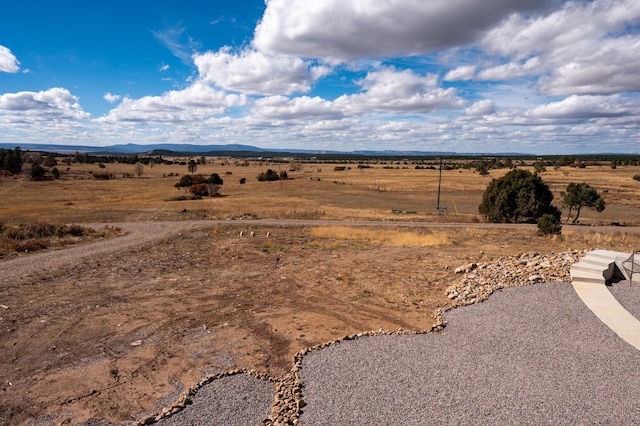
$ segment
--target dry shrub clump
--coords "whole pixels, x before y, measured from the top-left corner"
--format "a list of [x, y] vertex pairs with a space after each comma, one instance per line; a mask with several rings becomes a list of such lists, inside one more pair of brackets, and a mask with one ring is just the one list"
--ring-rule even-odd
[[96, 230], [89, 228], [76, 225], [54, 224], [42, 221], [30, 224], [22, 224], [15, 226], [4, 226], [0, 224], [0, 258], [12, 253], [19, 252], [28, 252], [42, 250], [54, 245], [63, 245], [71, 243], [87, 238], [96, 238], [105, 237], [112, 233], [116, 233], [120, 230], [113, 228], [105, 228], [101, 230]]
[[331, 226], [329, 227], [316, 227], [310, 229], [311, 235], [320, 238], [334, 239], [361, 242], [390, 247], [421, 247], [442, 246], [452, 244], [446, 232], [414, 232], [392, 229], [375, 229], [359, 228], [343, 226]]

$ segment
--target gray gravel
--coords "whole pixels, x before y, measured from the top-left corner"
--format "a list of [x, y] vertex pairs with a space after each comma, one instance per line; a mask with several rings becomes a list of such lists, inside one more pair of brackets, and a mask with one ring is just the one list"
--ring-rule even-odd
[[368, 337], [340, 343], [304, 356], [302, 368], [304, 407], [300, 420], [305, 425], [368, 424], [384, 425], [467, 424], [640, 424], [640, 352], [618, 337], [589, 311], [568, 283], [550, 283], [503, 290], [482, 303], [447, 312], [448, 325], [443, 333], [436, 335], [405, 336], [401, 335]]
[[639, 275], [634, 275], [634, 279], [633, 283], [627, 280], [612, 284], [608, 287], [613, 296], [617, 299], [620, 304], [636, 318], [640, 318], [640, 283], [635, 279]]
[[185, 410], [172, 416], [162, 420], [156, 424], [163, 426], [208, 425], [240, 426], [247, 425], [257, 425], [270, 414], [275, 392], [274, 384], [268, 381], [257, 379], [247, 374], [238, 374], [217, 379], [201, 388], [193, 398], [193, 403]]

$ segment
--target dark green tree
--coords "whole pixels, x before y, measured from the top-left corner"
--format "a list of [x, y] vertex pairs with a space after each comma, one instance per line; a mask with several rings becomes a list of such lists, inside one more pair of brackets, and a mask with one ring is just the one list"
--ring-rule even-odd
[[23, 155], [21, 150], [18, 146], [14, 150], [10, 150], [0, 149], [0, 169], [6, 170], [13, 174], [17, 174], [21, 172], [24, 161]]
[[493, 179], [488, 185], [483, 195], [482, 202], [479, 207], [479, 213], [485, 216], [489, 222], [501, 223], [536, 222], [545, 214], [549, 214], [559, 217], [561, 212], [551, 204], [553, 200], [553, 194], [549, 188], [538, 175], [522, 169], [513, 169], [501, 178]]
[[258, 181], [275, 181], [280, 180], [280, 177], [277, 172], [271, 169], [269, 169], [265, 172], [261, 173], [257, 176]]
[[210, 184], [217, 185], [223, 185], [223, 179], [216, 173], [212, 173], [208, 181]]
[[192, 174], [197, 170], [198, 166], [196, 162], [192, 159], [187, 163], [188, 171]]
[[193, 176], [191, 175], [183, 175], [180, 180], [179, 182], [174, 185], [177, 188], [184, 188], [186, 193], [187, 188], [193, 185]]
[[562, 201], [563, 206], [568, 207], [567, 223], [571, 218], [571, 214], [575, 209], [575, 213], [572, 223], [577, 223], [582, 208], [587, 207], [598, 212], [602, 212], [605, 208], [605, 201], [595, 188], [586, 183], [572, 183], [567, 184], [566, 191], [561, 193]]

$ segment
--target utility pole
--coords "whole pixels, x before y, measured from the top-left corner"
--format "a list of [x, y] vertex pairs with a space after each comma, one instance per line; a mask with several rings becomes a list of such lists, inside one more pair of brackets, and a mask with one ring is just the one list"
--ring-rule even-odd
[[436, 215], [440, 215], [440, 204], [441, 184], [442, 170], [443, 166], [442, 157], [440, 157], [439, 172], [438, 187], [437, 200]]

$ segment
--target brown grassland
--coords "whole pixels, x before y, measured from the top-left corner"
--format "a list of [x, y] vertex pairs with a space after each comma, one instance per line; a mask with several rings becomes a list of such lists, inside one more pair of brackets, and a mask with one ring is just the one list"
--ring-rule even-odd
[[[145, 166], [141, 177], [123, 178], [124, 173], [133, 173], [133, 165], [109, 164], [102, 170], [95, 164], [58, 165], [63, 178], [35, 183], [22, 177], [0, 177], [0, 222], [7, 226], [41, 221], [123, 229], [121, 235], [33, 253], [17, 253], [0, 260], [0, 424], [50, 423], [71, 425], [94, 417], [116, 423], [134, 420], [167, 404], [206, 374], [237, 368], [256, 369], [277, 379], [291, 369], [291, 356], [301, 349], [352, 333], [380, 329], [426, 329], [432, 325], [434, 310], [448, 302], [443, 291], [457, 279], [452, 270], [463, 263], [487, 261], [524, 252], [545, 252], [600, 248], [628, 251], [640, 249], [640, 182], [632, 180], [640, 168], [627, 166], [547, 169], [541, 176], [560, 201], [560, 192], [571, 182], [588, 182], [602, 194], [607, 204], [604, 212], [582, 211], [581, 226], [565, 226], [561, 237], [538, 236], [535, 226], [488, 227], [477, 213], [483, 192], [491, 179], [501, 176], [508, 170], [493, 170], [487, 178], [467, 169], [442, 171], [441, 206], [446, 206], [446, 215], [435, 216], [438, 170], [416, 170], [412, 164], [372, 164], [370, 168], [358, 168], [356, 164], [341, 164], [351, 169], [336, 172], [330, 163], [302, 164], [301, 170], [289, 170], [289, 165], [254, 160], [244, 167], [224, 158], [212, 158], [195, 173], [217, 173], [225, 180], [219, 196], [187, 201], [171, 201], [186, 192], [173, 186], [188, 169], [178, 165]], [[267, 169], [286, 170], [292, 180], [258, 183], [256, 176]], [[92, 172], [112, 172], [112, 180], [94, 180]]]

